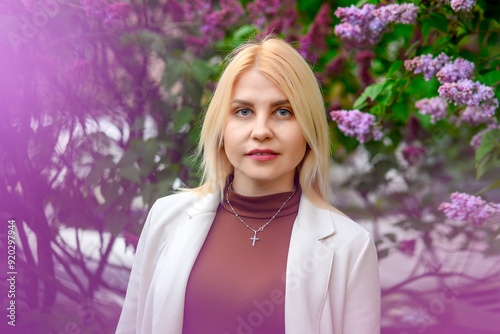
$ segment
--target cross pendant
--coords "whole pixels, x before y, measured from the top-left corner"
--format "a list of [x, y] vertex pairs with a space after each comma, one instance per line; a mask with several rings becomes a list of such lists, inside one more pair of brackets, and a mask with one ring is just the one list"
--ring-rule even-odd
[[253, 237], [249, 239], [253, 240], [253, 245], [252, 243], [253, 248], [255, 246], [255, 242], [258, 240], [260, 239], [256, 237], [257, 231], [254, 231], [254, 237]]

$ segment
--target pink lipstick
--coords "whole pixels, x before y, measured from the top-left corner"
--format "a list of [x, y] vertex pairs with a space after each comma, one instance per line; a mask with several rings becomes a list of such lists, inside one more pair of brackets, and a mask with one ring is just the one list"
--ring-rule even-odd
[[278, 157], [278, 153], [272, 150], [266, 149], [254, 149], [247, 154], [248, 157], [256, 161], [269, 161], [274, 159]]

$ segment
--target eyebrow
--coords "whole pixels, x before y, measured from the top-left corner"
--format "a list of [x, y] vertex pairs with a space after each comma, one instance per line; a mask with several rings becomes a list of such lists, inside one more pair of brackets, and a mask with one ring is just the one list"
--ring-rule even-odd
[[[248, 106], [253, 106], [253, 103], [244, 100], [238, 99], [236, 99], [232, 101], [232, 104], [238, 104]], [[290, 105], [290, 103], [288, 99], [283, 99], [285, 100], [279, 100], [272, 103], [271, 106], [289, 105]]]

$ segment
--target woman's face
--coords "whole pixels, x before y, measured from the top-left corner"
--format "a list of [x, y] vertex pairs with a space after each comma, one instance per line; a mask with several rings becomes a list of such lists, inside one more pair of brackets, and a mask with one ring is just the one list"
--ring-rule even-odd
[[287, 98], [281, 89], [263, 75], [256, 68], [243, 73], [235, 83], [231, 100], [230, 113], [227, 118], [223, 136], [224, 142], [224, 149], [228, 159], [234, 168], [234, 174], [233, 189], [238, 193], [251, 196], [263, 195], [293, 190], [295, 169], [305, 155], [307, 144]]

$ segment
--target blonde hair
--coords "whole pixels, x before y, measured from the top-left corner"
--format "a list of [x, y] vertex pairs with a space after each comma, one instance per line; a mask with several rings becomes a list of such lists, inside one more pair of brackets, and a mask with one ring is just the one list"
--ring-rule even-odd
[[223, 135], [227, 117], [230, 111], [230, 101], [234, 84], [241, 74], [251, 69], [255, 68], [278, 86], [287, 97], [300, 127], [308, 145], [305, 156], [298, 167], [299, 173], [299, 180], [302, 191], [312, 203], [318, 206], [339, 212], [329, 203], [330, 189], [328, 179], [329, 153], [329, 133], [323, 99], [316, 79], [310, 67], [299, 53], [285, 41], [275, 38], [267, 38], [259, 43], [248, 43], [236, 49], [228, 58], [228, 63], [218, 83], [205, 115], [198, 148], [198, 152], [202, 157], [203, 177], [201, 187], [192, 190], [206, 194], [217, 190], [222, 196], [227, 179], [232, 172], [232, 167], [222, 149]]

